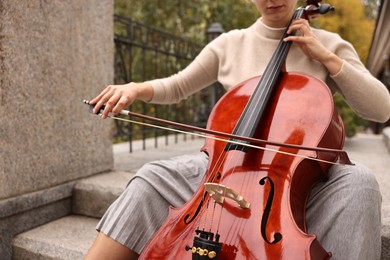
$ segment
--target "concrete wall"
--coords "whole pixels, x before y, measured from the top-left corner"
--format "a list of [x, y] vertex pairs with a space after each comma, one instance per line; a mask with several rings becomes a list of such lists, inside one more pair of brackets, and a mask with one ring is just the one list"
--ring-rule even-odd
[[12, 197], [41, 190], [110, 169], [113, 165], [112, 146], [110, 132], [110, 120], [103, 122], [96, 116], [87, 113], [87, 107], [82, 103], [83, 99], [92, 99], [103, 87], [113, 82], [113, 0], [0, 0], [0, 185], [0, 201]]

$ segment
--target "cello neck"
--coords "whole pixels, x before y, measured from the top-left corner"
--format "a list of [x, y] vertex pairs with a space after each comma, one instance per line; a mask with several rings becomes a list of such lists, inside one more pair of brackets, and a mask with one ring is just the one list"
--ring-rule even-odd
[[[258, 125], [262, 118], [268, 103], [278, 83], [278, 81], [282, 73], [282, 69], [292, 42], [286, 42], [282, 40], [288, 36], [287, 31], [289, 26], [294, 19], [302, 18], [305, 13], [305, 8], [298, 8], [295, 12], [280, 41], [271, 59], [266, 68], [255, 89], [234, 129], [233, 134], [253, 138], [258, 127]], [[224, 150], [240, 150], [245, 151], [246, 147], [235, 144], [227, 144]]]

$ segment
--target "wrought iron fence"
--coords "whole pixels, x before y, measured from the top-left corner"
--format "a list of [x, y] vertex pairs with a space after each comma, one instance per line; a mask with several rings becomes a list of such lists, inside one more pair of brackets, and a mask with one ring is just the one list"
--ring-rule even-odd
[[[115, 84], [121, 84], [129, 82], [136, 82], [169, 76], [182, 69], [190, 63], [200, 51], [203, 46], [199, 44], [193, 43], [183, 38], [150, 27], [130, 19], [115, 15]], [[216, 84], [190, 97], [186, 100], [174, 105], [163, 105], [149, 104], [139, 101], [134, 102], [130, 108], [133, 111], [179, 122], [198, 126], [205, 127], [209, 114], [217, 99], [222, 95], [223, 91], [221, 87]], [[142, 139], [143, 149], [146, 149], [146, 139], [150, 138], [154, 138], [154, 147], [158, 146], [158, 137], [165, 136], [165, 144], [168, 145], [169, 140], [168, 135], [173, 135], [167, 131], [133, 124], [126, 122], [115, 120], [113, 134], [114, 142], [120, 142], [129, 141], [131, 153], [133, 150], [133, 141]], [[179, 141], [179, 134], [175, 134], [175, 142]], [[187, 136], [183, 134], [181, 139], [186, 140]]]

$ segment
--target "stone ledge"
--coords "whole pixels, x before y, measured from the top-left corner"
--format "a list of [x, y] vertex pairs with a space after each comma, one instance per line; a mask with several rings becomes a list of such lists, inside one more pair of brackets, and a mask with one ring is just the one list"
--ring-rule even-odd
[[11, 245], [12, 237], [16, 235], [46, 223], [70, 214], [72, 210], [71, 203], [71, 198], [75, 181], [38, 191], [11, 198], [0, 200], [0, 251], [1, 259], [11, 259], [12, 252]]
[[[71, 214], [71, 199], [67, 198], [47, 205], [40, 206], [24, 212], [0, 219], [0, 251], [1, 259], [7, 260], [12, 258], [12, 238], [16, 235], [51, 221], [58, 219], [67, 215]], [[38, 259], [37, 257], [32, 259]]]
[[0, 219], [6, 217], [10, 216], [26, 211], [64, 199], [71, 197], [73, 189], [75, 182], [70, 182], [65, 184], [60, 185], [50, 188], [38, 191], [7, 199], [3, 200], [0, 200]]

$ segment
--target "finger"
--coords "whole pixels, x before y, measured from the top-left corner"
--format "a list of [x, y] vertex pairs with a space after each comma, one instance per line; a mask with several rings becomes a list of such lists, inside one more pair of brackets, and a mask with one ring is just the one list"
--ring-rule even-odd
[[125, 96], [122, 96], [116, 104], [112, 111], [112, 112], [114, 115], [118, 114], [121, 110], [128, 106], [132, 103], [129, 97]]
[[299, 19], [294, 19], [291, 24], [298, 24], [307, 25], [308, 27], [309, 23], [308, 20], [301, 18]]
[[289, 36], [283, 39], [285, 42], [292, 41], [290, 42], [303, 43], [308, 43], [308, 39], [304, 37], [300, 36]]
[[103, 105], [107, 103], [107, 101], [111, 99], [111, 98], [114, 94], [115, 93], [115, 89], [112, 87], [110, 87], [107, 92], [103, 95], [102, 96], [98, 101], [94, 107], [93, 113], [94, 112], [95, 114], [99, 113], [100, 110]]
[[107, 100], [113, 95], [109, 93], [112, 91], [113, 87], [111, 84], [110, 86], [106, 87], [98, 96], [89, 102], [90, 105], [94, 105], [93, 113], [98, 114], [100, 110], [102, 105], [104, 105]]
[[289, 27], [287, 31], [288, 34], [290, 34], [297, 29], [298, 26], [299, 28], [300, 21], [299, 23], [299, 19], [294, 19], [296, 20], [293, 20], [289, 26]]
[[292, 25], [289, 27], [288, 34], [291, 35], [295, 35], [301, 33], [302, 33], [302, 26], [298, 24], [299, 25], [295, 24], [297, 25]]
[[295, 31], [301, 31], [302, 33], [305, 32], [311, 31], [310, 28], [310, 26], [307, 20], [303, 19], [296, 19], [291, 23], [287, 32], [290, 34]]
[[89, 102], [92, 105], [98, 102], [112, 87], [110, 84], [109, 86], [108, 86], [97, 96]]
[[121, 96], [119, 95], [121, 94], [115, 94], [110, 97], [110, 98], [106, 103], [106, 105], [102, 113], [102, 119], [108, 118], [107, 117], [110, 112], [112, 112], [113, 107], [116, 105]]

